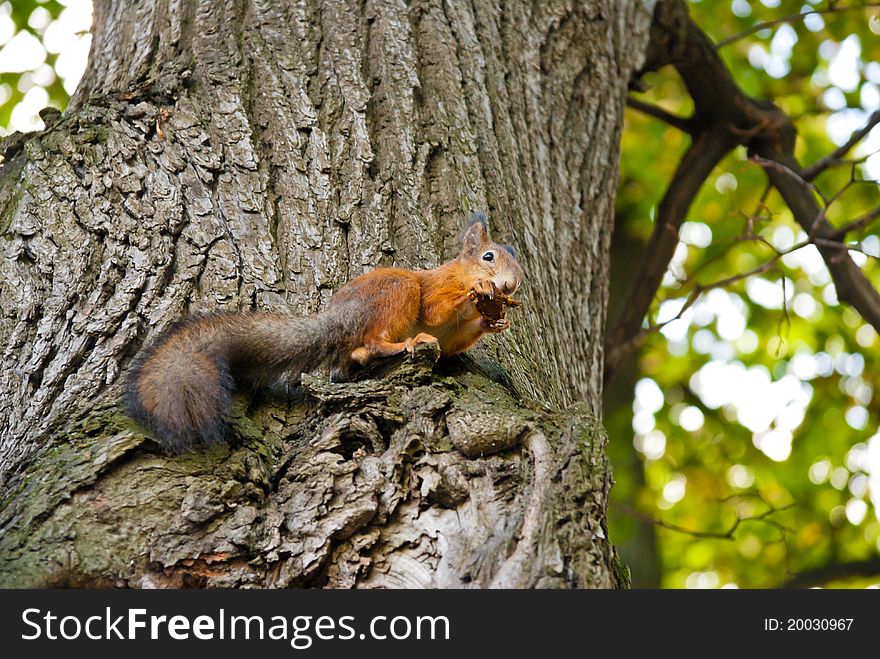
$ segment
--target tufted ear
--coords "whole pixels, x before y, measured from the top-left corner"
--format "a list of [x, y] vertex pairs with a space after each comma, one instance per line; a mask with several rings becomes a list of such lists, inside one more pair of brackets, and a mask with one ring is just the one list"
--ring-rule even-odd
[[463, 238], [463, 252], [467, 254], [472, 254], [478, 252], [491, 243], [488, 230], [488, 222], [486, 216], [480, 212], [475, 212], [471, 216]]

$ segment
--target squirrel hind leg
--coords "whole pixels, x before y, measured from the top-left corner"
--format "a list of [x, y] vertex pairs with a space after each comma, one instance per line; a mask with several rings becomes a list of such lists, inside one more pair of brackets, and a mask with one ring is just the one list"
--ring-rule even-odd
[[406, 342], [392, 342], [380, 340], [375, 340], [354, 349], [350, 355], [351, 360], [362, 366], [376, 358], [390, 356], [401, 353], [406, 349]]
[[352, 351], [350, 355], [351, 360], [362, 366], [377, 358], [390, 356], [399, 354], [405, 351], [411, 351], [411, 345], [412, 338], [405, 341], [397, 342], [391, 342], [383, 340], [377, 340], [368, 342]]

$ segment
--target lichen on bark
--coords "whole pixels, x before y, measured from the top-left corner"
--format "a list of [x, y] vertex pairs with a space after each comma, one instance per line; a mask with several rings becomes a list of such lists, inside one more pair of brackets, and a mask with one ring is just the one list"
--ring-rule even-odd
[[[236, 445], [170, 458], [110, 406], [61, 431], [68, 440], [38, 455], [32, 468], [13, 485], [0, 510], [0, 583], [4, 586], [200, 586], [443, 587], [619, 585], [606, 568], [612, 557], [605, 533], [604, 508], [609, 485], [602, 428], [585, 408], [553, 412], [515, 398], [508, 389], [460, 359], [434, 370], [431, 351], [423, 348], [414, 359], [397, 359], [389, 374], [352, 383], [334, 383], [319, 377], [305, 377], [299, 402], [288, 402], [282, 415], [277, 399], [250, 408], [247, 397], [240, 397], [231, 419], [238, 439]], [[460, 437], [467, 437], [467, 455], [455, 446]]]

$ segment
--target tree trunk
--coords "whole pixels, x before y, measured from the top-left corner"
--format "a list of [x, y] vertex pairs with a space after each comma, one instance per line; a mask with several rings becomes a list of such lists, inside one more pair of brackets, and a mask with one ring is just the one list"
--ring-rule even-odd
[[[48, 118], [44, 132], [8, 140], [0, 181], [0, 224], [4, 254], [0, 283], [0, 585], [431, 587], [613, 587], [626, 582], [606, 533], [605, 510], [611, 477], [599, 423], [608, 263], [620, 131], [628, 79], [641, 62], [650, 24], [650, 1], [596, 0], [573, 3], [270, 1], [97, 0], [90, 65], [67, 112]], [[430, 268], [454, 254], [467, 212], [486, 209], [495, 239], [513, 244], [526, 271], [525, 305], [511, 313], [512, 332], [485, 339], [471, 357], [434, 366], [428, 358], [391, 359], [382, 373], [345, 385], [306, 375], [293, 396], [236, 400], [231, 418], [239, 443], [168, 459], [117, 407], [124, 370], [143, 344], [178, 318], [204, 310], [254, 308], [311, 313], [323, 307], [339, 284], [378, 265]]]

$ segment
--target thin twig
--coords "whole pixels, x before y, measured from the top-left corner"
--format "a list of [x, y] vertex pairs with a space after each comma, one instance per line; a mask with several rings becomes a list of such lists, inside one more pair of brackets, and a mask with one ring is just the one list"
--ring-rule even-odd
[[745, 30], [730, 37], [721, 40], [716, 43], [716, 48], [720, 48], [755, 33], [781, 23], [792, 23], [800, 21], [806, 17], [812, 15], [821, 15], [845, 11], [855, 9], [864, 9], [880, 7], [880, 3], [866, 3], [862, 5], [837, 6], [824, 9], [811, 10], [803, 13], [793, 14], [778, 18], [761, 22], [756, 24]]
[[791, 530], [774, 520], [767, 519], [772, 515], [793, 508], [794, 503], [778, 508], [770, 506], [768, 510], [757, 515], [746, 517], [737, 516], [734, 522], [728, 530], [718, 532], [689, 529], [685, 527], [659, 519], [619, 502], [613, 501], [612, 506], [629, 515], [636, 517], [661, 528], [698, 538], [707, 538], [727, 540], [733, 539], [738, 528], [744, 523], [762, 521], [780, 530], [783, 535]]
[[[871, 258], [878, 258], [876, 255], [866, 252], [856, 245], [850, 245], [826, 238], [811, 237], [785, 250], [779, 250], [761, 236], [751, 235], [741, 238], [730, 247], [740, 242], [755, 241], [766, 245], [775, 252], [771, 258], [750, 270], [723, 278], [707, 284], [696, 283], [691, 291], [687, 296], [683, 305], [676, 315], [660, 323], [652, 323], [647, 327], [642, 329], [625, 343], [615, 348], [623, 353], [627, 354], [640, 347], [649, 336], [658, 332], [670, 324], [681, 319], [686, 311], [695, 304], [702, 295], [714, 289], [727, 287], [753, 276], [769, 272], [780, 259], [799, 250], [811, 245], [826, 247], [845, 253], [849, 251], [855, 251]], [[785, 281], [783, 277], [783, 316], [780, 320], [780, 334], [782, 324], [792, 325], [785, 301]], [[696, 274], [695, 272], [681, 282], [684, 287], [692, 282]], [[674, 298], [668, 298], [664, 302]]]
[[834, 237], [842, 240], [849, 232], [860, 232], [867, 228], [871, 224], [880, 217], [880, 205], [850, 223], [839, 228], [835, 232]]
[[870, 258], [878, 259], [879, 257], [875, 254], [866, 251], [857, 245], [846, 244], [836, 240], [832, 240], [821, 238], [816, 238], [813, 242], [818, 246], [823, 246], [842, 251], [851, 252], [849, 251], [860, 253]]
[[767, 169], [774, 169], [785, 174], [808, 191], [816, 193], [822, 200], [826, 207], [828, 204], [828, 199], [821, 192], [816, 185], [812, 183], [793, 169], [782, 164], [775, 160], [769, 159], [756, 154], [751, 154], [749, 160]]
[[627, 97], [626, 105], [642, 113], [660, 120], [680, 130], [689, 134], [693, 134], [694, 128], [690, 119], [673, 114], [656, 105], [644, 102], [634, 97]]
[[861, 128], [853, 132], [849, 139], [842, 145], [829, 154], [821, 158], [811, 165], [803, 169], [802, 175], [805, 180], [811, 181], [822, 172], [829, 167], [841, 162], [842, 157], [847, 153], [867, 135], [880, 121], [880, 109], [872, 113], [865, 125]]

